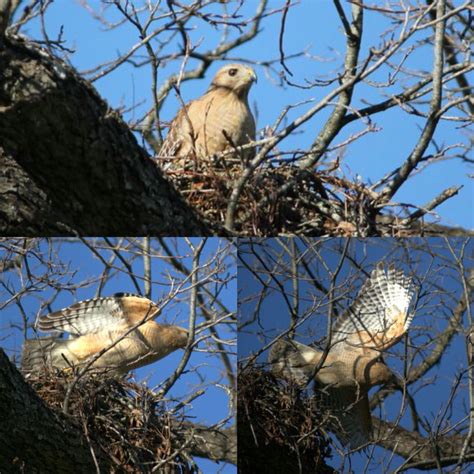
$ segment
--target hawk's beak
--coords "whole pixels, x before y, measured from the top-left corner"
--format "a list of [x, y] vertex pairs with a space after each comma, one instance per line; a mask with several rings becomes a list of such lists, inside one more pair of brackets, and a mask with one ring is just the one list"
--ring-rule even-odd
[[250, 80], [256, 83], [257, 83], [257, 76], [254, 70], [249, 68], [248, 71], [249, 76]]

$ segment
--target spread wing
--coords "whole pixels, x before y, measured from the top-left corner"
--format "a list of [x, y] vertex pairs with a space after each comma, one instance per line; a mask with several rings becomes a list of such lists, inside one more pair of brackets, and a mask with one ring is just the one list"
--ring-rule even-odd
[[112, 330], [117, 327], [127, 325], [131, 327], [143, 320], [148, 320], [157, 315], [158, 307], [150, 300], [141, 296], [124, 293], [118, 293], [113, 296], [90, 299], [76, 303], [64, 309], [39, 317], [37, 321], [37, 328], [43, 331], [56, 331], [67, 332], [77, 336], [98, 332], [107, 329]]
[[414, 315], [408, 313], [409, 306], [414, 293], [413, 281], [392, 265], [385, 271], [383, 263], [379, 263], [361, 289], [355, 301], [336, 321], [333, 327], [333, 339], [334, 345], [333, 350], [338, 351], [348, 350], [347, 345], [350, 345], [352, 350], [357, 347], [367, 353], [373, 352], [375, 358], [380, 350], [384, 350], [396, 343], [409, 327]]

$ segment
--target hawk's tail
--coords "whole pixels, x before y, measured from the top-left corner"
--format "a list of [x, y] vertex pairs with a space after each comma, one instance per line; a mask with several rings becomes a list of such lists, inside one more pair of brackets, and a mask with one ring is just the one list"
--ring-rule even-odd
[[36, 372], [40, 372], [51, 368], [52, 351], [64, 341], [55, 337], [45, 337], [43, 338], [29, 339], [24, 341], [22, 360], [22, 371], [26, 373]]

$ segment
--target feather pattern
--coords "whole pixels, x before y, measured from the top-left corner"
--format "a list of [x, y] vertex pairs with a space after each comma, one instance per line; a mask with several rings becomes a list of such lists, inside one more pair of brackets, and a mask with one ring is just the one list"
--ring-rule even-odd
[[90, 363], [91, 367], [108, 369], [120, 375], [130, 370], [153, 362], [186, 345], [188, 338], [187, 330], [178, 326], [158, 324], [151, 319], [159, 314], [159, 307], [152, 301], [144, 297], [127, 293], [118, 293], [110, 297], [95, 298], [76, 303], [67, 308], [39, 317], [36, 325], [39, 330], [68, 332], [70, 338], [50, 337], [26, 340], [23, 349], [22, 369], [26, 372], [33, 372], [51, 368], [60, 369], [71, 368]]
[[332, 343], [345, 342], [355, 334], [366, 333], [367, 338], [373, 339], [374, 345], [378, 347], [376, 336], [389, 331], [395, 323], [402, 322], [397, 331], [390, 333], [390, 339], [384, 338], [383, 349], [395, 343], [409, 327], [413, 317], [408, 311], [414, 292], [413, 282], [391, 264], [386, 272], [383, 263], [379, 263], [372, 272], [370, 278], [366, 280], [353, 304], [333, 324]]
[[391, 264], [386, 270], [383, 264], [379, 263], [361, 288], [355, 301], [333, 324], [331, 345], [323, 360], [323, 352], [295, 341], [282, 339], [275, 342], [270, 350], [269, 359], [273, 371], [281, 375], [295, 379], [297, 383], [306, 384], [313, 377], [315, 381], [315, 396], [322, 409], [328, 411], [328, 428], [335, 433], [343, 445], [356, 449], [363, 447], [370, 441], [372, 429], [371, 417], [368, 399], [368, 390], [373, 386], [393, 381], [395, 376], [380, 357], [380, 352], [395, 344], [408, 329], [413, 318], [413, 314], [409, 314], [409, 307], [415, 291], [412, 280]]
[[[79, 336], [99, 331], [106, 327], [110, 329], [128, 322], [139, 322], [140, 318], [150, 317], [154, 317], [158, 308], [152, 301], [142, 296], [126, 293], [118, 293], [110, 297], [103, 297], [95, 298], [79, 302], [61, 310], [39, 317], [36, 325], [39, 330], [46, 331], [56, 331], [67, 332], [75, 336]], [[135, 306], [135, 310], [132, 314], [129, 310], [132, 305]]]
[[[216, 154], [230, 149], [234, 146], [240, 146], [255, 140], [256, 132], [255, 121], [248, 104], [248, 93], [252, 84], [256, 79], [255, 72], [249, 67], [239, 64], [229, 64], [220, 69], [216, 74], [209, 89], [203, 96], [188, 103], [180, 110], [170, 125], [169, 131], [160, 151], [159, 155], [168, 165], [166, 169], [172, 169], [174, 164], [180, 167], [187, 161], [199, 159], [208, 161]], [[254, 154], [254, 150], [247, 150], [242, 153], [244, 160], [250, 159]]]

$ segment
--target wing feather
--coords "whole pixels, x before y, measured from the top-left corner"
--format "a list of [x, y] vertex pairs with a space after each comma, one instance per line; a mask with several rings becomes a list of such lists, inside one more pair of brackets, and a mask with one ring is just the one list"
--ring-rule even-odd
[[182, 124], [185, 113], [184, 107], [178, 111], [176, 116], [171, 123], [169, 127], [168, 133], [166, 137], [163, 142], [159, 155], [160, 158], [169, 159], [179, 156], [183, 145], [183, 138], [180, 132], [179, 132], [182, 128]]
[[140, 296], [124, 293], [118, 293], [113, 296], [95, 298], [79, 302], [61, 310], [39, 317], [36, 324], [38, 329], [44, 331], [56, 331], [67, 332], [73, 335], [78, 336], [98, 332], [105, 329], [112, 330], [118, 326], [123, 327], [124, 323], [131, 326], [146, 317], [147, 320], [156, 315], [157, 307], [151, 300]]
[[[386, 270], [381, 262], [372, 272], [370, 278], [366, 280], [353, 304], [335, 321], [333, 328], [333, 337], [332, 341], [336, 344], [340, 342], [363, 347], [372, 347], [378, 350], [386, 349], [395, 343], [407, 330], [414, 316], [408, 312], [410, 303], [414, 293], [414, 286], [412, 280], [404, 275], [402, 271], [398, 270], [392, 265]], [[333, 349], [344, 350], [342, 344]]]

